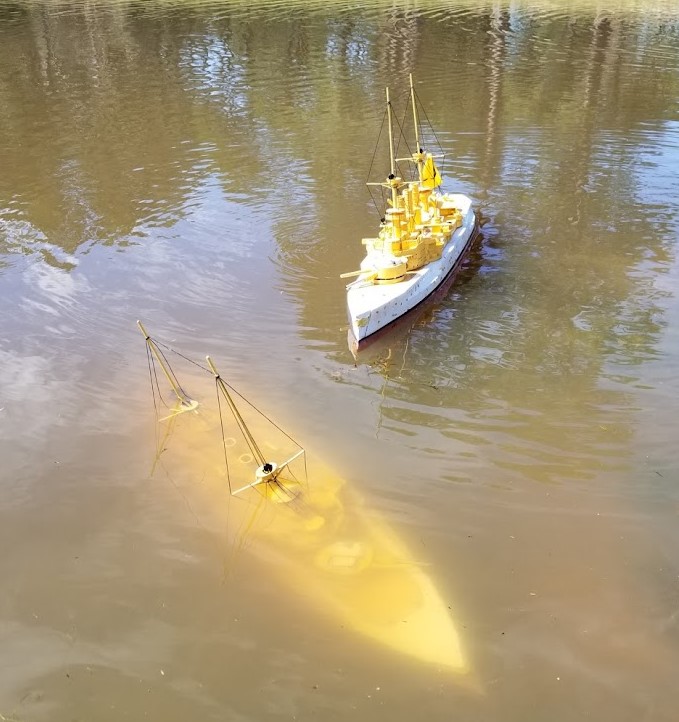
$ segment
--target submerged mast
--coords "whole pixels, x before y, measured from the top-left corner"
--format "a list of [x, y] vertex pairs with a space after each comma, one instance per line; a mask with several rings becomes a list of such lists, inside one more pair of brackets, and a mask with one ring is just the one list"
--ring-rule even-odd
[[180, 406], [177, 412], [190, 410], [194, 410], [198, 407], [198, 403], [189, 397], [183, 390], [180, 385], [169, 364], [157, 346], [155, 342], [150, 336], [140, 320], [138, 320], [137, 324], [145, 339], [148, 348], [160, 366], [179, 402]]
[[219, 389], [222, 393], [236, 421], [239, 428], [258, 463], [260, 466], [266, 464], [265, 458], [240, 413], [228, 390], [226, 385], [215, 366], [210, 356], [206, 356], [207, 362], [214, 376]]
[[209, 354], [206, 359], [211, 372], [214, 376], [218, 389], [226, 400], [230, 410], [258, 466], [255, 472], [255, 480], [235, 490], [231, 489], [231, 483], [229, 477], [229, 486], [231, 494], [235, 495], [263, 484], [269, 485], [273, 484], [278, 493], [284, 494], [278, 501], [290, 501], [297, 495], [291, 491], [294, 485], [299, 486], [298, 482], [281, 478], [281, 472], [288, 467], [291, 463], [305, 454], [305, 450], [289, 436], [284, 434], [300, 449], [286, 460], [279, 464], [272, 461], [267, 461], [241, 414], [229, 390], [228, 386], [221, 376]]

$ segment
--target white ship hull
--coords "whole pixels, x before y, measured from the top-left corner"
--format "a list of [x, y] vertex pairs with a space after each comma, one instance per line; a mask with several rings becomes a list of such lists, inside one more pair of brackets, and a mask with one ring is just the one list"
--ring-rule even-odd
[[452, 234], [442, 253], [441, 257], [414, 271], [407, 273], [404, 280], [390, 284], [376, 284], [362, 275], [347, 287], [347, 305], [350, 327], [358, 344], [395, 321], [431, 296], [458, 266], [477, 232], [478, 223], [470, 199], [462, 194], [445, 194], [462, 211], [462, 223]]

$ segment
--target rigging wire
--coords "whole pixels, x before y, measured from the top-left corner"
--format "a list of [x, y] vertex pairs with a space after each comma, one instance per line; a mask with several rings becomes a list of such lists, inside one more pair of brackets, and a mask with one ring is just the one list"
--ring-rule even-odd
[[153, 337], [153, 342], [157, 345], [162, 347], [175, 354], [206, 372], [212, 374], [209, 368], [185, 355], [180, 352], [172, 347], [157, 340]]
[[[371, 176], [373, 167], [379, 146], [384, 127], [388, 114], [388, 109], [385, 108], [381, 125], [368, 172], [368, 180]], [[382, 216], [383, 214], [374, 197], [371, 187], [368, 185], [368, 190], [372, 201], [375, 206], [378, 215]], [[385, 200], [385, 189], [381, 187], [382, 203], [383, 209], [386, 205]]]
[[[421, 110], [426, 120], [428, 127], [432, 134], [435, 140], [437, 146], [445, 160], [445, 153], [443, 147], [436, 134], [434, 127], [427, 114], [425, 108], [418, 95], [416, 90], [414, 88], [413, 90], [416, 102]], [[419, 127], [422, 127], [421, 123]]]
[[[145, 344], [147, 356], [147, 361], [150, 383], [152, 391], [152, 395], [154, 410], [154, 415], [156, 422], [154, 425], [154, 441], [156, 453], [154, 463], [150, 474], [153, 475], [157, 463], [162, 452], [160, 448], [161, 444], [159, 440], [158, 423], [157, 423], [159, 415], [156, 400], [156, 389], [154, 385], [154, 375], [156, 384], [157, 384], [157, 376], [155, 376], [155, 369], [153, 365], [153, 358], [147, 341]], [[162, 445], [164, 445], [164, 441], [163, 439]]]
[[[154, 408], [155, 415], [158, 416], [157, 406], [156, 401], [156, 389], [154, 383], [154, 370], [152, 363], [152, 359], [150, 351], [148, 344], [146, 344], [147, 362], [148, 368]], [[155, 379], [157, 384], [157, 377], [156, 379]]]
[[[162, 395], [156, 367], [156, 359], [150, 348], [150, 342], [176, 355], [214, 377], [216, 390], [227, 480], [231, 497], [233, 490], [227, 448], [221, 397], [223, 395], [246, 442], [254, 458], [262, 465], [266, 463], [263, 455], [229, 393], [230, 391], [268, 422], [299, 449], [303, 457], [304, 481], [300, 481], [290, 466], [286, 464], [286, 479], [280, 472], [263, 484], [254, 484], [253, 488], [260, 494], [260, 502], [256, 504], [250, 521], [246, 519], [237, 534], [233, 555], [247, 543], [246, 538], [256, 519], [257, 514], [262, 502], [273, 494], [275, 498], [298, 513], [313, 517], [314, 511], [302, 494], [297, 494], [285, 482], [293, 483], [304, 489], [308, 486], [308, 472], [306, 454], [302, 446], [269, 417], [229, 384], [219, 375], [214, 375], [213, 371], [170, 346], [149, 336], [146, 340], [147, 360], [155, 413], [158, 418], [158, 399], [168, 406]], [[158, 349], [163, 364], [167, 366], [168, 376], [186, 399], [191, 399], [181, 385], [165, 353]], [[171, 434], [177, 415], [171, 415], [169, 428], [162, 442]], [[226, 528], [230, 529], [230, 503], [227, 507]], [[154, 469], [159, 460], [158, 436], [156, 431], [156, 445], [157, 451]], [[189, 506], [189, 510], [195, 517], [195, 513]], [[179, 490], [175, 482], [171, 480], [174, 486]], [[252, 500], [248, 500], [248, 504], [253, 504]]]
[[231, 483], [226, 442], [223, 419], [221, 408], [221, 402], [219, 390], [217, 386], [217, 379], [215, 385], [218, 404], [223, 449], [228, 483], [230, 494], [233, 494]]
[[[215, 379], [215, 383], [220, 421], [220, 425], [229, 492], [233, 496], [233, 490], [231, 482], [231, 471], [229, 466], [221, 398], [223, 395], [250, 451], [260, 466], [267, 462], [248, 428], [229, 392], [231, 392], [269, 423], [303, 452], [304, 448], [289, 434], [239, 392], [218, 375]], [[153, 397], [157, 417], [156, 397], [156, 388], [159, 398], [167, 405], [162, 397], [154, 360], [147, 342], [147, 357], [150, 369]], [[170, 346], [149, 336], [148, 340], [196, 366], [205, 372], [214, 376], [212, 370]], [[282, 484], [277, 475], [272, 481], [278, 489], [285, 494], [295, 506], [306, 507], [306, 504], [296, 497], [292, 496], [289, 490]], [[178, 388], [186, 398], [190, 398], [181, 386], [165, 353], [159, 351]], [[303, 453], [304, 475], [304, 486], [308, 483], [307, 453]], [[288, 472], [296, 483], [303, 484], [297, 478], [291, 468], [287, 467]]]
[[[219, 375], [219, 379], [226, 388], [254, 410], [257, 413], [265, 419], [299, 448], [304, 448], [297, 441], [280, 427], [276, 423], [241, 394], [233, 387], [229, 384]], [[188, 362], [191, 363], [207, 373], [213, 375], [212, 371], [207, 367], [185, 355], [173, 348], [167, 345], [153, 339], [154, 343], [181, 357]]]
[[[184, 390], [178, 380], [166, 356], [159, 348], [159, 352], [163, 360], [167, 365], [169, 372], [177, 387], [181, 392], [185, 398], [182, 400], [186, 400], [190, 398], [188, 394]], [[155, 343], [156, 343], [154, 339], [150, 339]]]
[[[411, 151], [404, 132], [404, 125], [401, 124], [396, 116], [393, 116], [399, 131], [399, 146], [401, 141], [405, 144], [408, 154], [412, 156], [412, 152]], [[398, 171], [401, 177], [405, 177], [401, 170], [401, 166], [397, 165]]]
[[[413, 155], [405, 130], [407, 123], [408, 112], [411, 107], [410, 91], [405, 91], [397, 97], [397, 102], [401, 102], [403, 98], [407, 97], [402, 121], [394, 114], [392, 115], [398, 130], [398, 137], [395, 149], [396, 156], [402, 143], [405, 147], [408, 155]], [[424, 135], [425, 126], [432, 135], [437, 149], [445, 160], [443, 147], [436, 133], [417, 92], [413, 89], [414, 100], [418, 110], [418, 131], [421, 139]], [[371, 177], [388, 113], [388, 106], [384, 112], [382, 121], [368, 171], [368, 178]], [[388, 191], [380, 185], [381, 201], [381, 209], [376, 200], [372, 189], [368, 186], [371, 200], [379, 215], [383, 215], [387, 205]], [[416, 175], [413, 169], [408, 165], [405, 174], [401, 165], [397, 163], [396, 168], [398, 175], [403, 178], [412, 181], [416, 179]], [[426, 123], [421, 120], [420, 114], [425, 117]], [[390, 99], [388, 105], [393, 108], [393, 103]], [[415, 151], [419, 152], [420, 148]]]
[[154, 409], [157, 417], [158, 415], [158, 411], [156, 401], [156, 389], [160, 400], [166, 408], [170, 408], [166, 401], [164, 399], [161, 392], [157, 375], [157, 371], [154, 359], [148, 344], [146, 343], [147, 359], [149, 367], [149, 372], [151, 380], [151, 385], [153, 396]]

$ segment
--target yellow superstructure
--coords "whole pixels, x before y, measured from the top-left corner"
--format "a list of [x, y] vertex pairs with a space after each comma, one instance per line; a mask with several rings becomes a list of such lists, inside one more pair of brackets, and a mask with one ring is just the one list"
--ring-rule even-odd
[[[377, 236], [361, 239], [367, 251], [359, 271], [343, 274], [343, 278], [359, 276], [363, 282], [382, 283], [394, 283], [405, 279], [408, 272], [416, 270], [440, 258], [443, 250], [454, 232], [462, 223], [462, 213], [450, 195], [442, 194], [437, 190], [442, 181], [434, 156], [420, 148], [419, 123], [412, 74], [409, 81], [417, 150], [407, 159], [394, 159], [394, 148], [391, 103], [388, 88], [386, 92], [387, 102], [391, 172], [384, 182], [368, 185], [379, 185], [390, 190], [389, 204]], [[405, 181], [396, 174], [395, 160], [406, 160], [416, 164], [418, 178], [414, 181]]]

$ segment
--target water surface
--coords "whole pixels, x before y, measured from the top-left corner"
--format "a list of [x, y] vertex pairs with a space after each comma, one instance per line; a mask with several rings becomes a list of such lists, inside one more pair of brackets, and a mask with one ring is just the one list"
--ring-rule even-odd
[[[675, 720], [679, 669], [679, 474], [675, 429], [679, 408], [679, 267], [676, 257], [679, 203], [679, 25], [672, 2], [314, 2], [0, 2], [0, 574], [0, 714], [11, 720], [135, 719], [354, 720]], [[362, 508], [393, 530], [450, 606], [471, 671], [461, 676], [379, 644], [327, 612], [304, 586], [291, 584], [244, 526], [234, 549], [233, 510], [219, 472], [220, 448], [182, 457], [193, 437], [176, 430], [163, 464], [151, 475], [157, 436], [144, 344], [135, 319], [194, 360], [212, 354], [225, 376], [346, 482], [349, 509]], [[483, 233], [451, 291], [354, 359], [347, 342], [342, 272], [354, 269], [361, 258], [360, 238], [373, 234], [380, 218], [365, 187], [389, 85], [401, 110], [410, 72], [442, 148], [446, 189], [469, 193], [485, 218]], [[188, 366], [186, 378], [194, 394], [214, 405], [209, 377]]]

